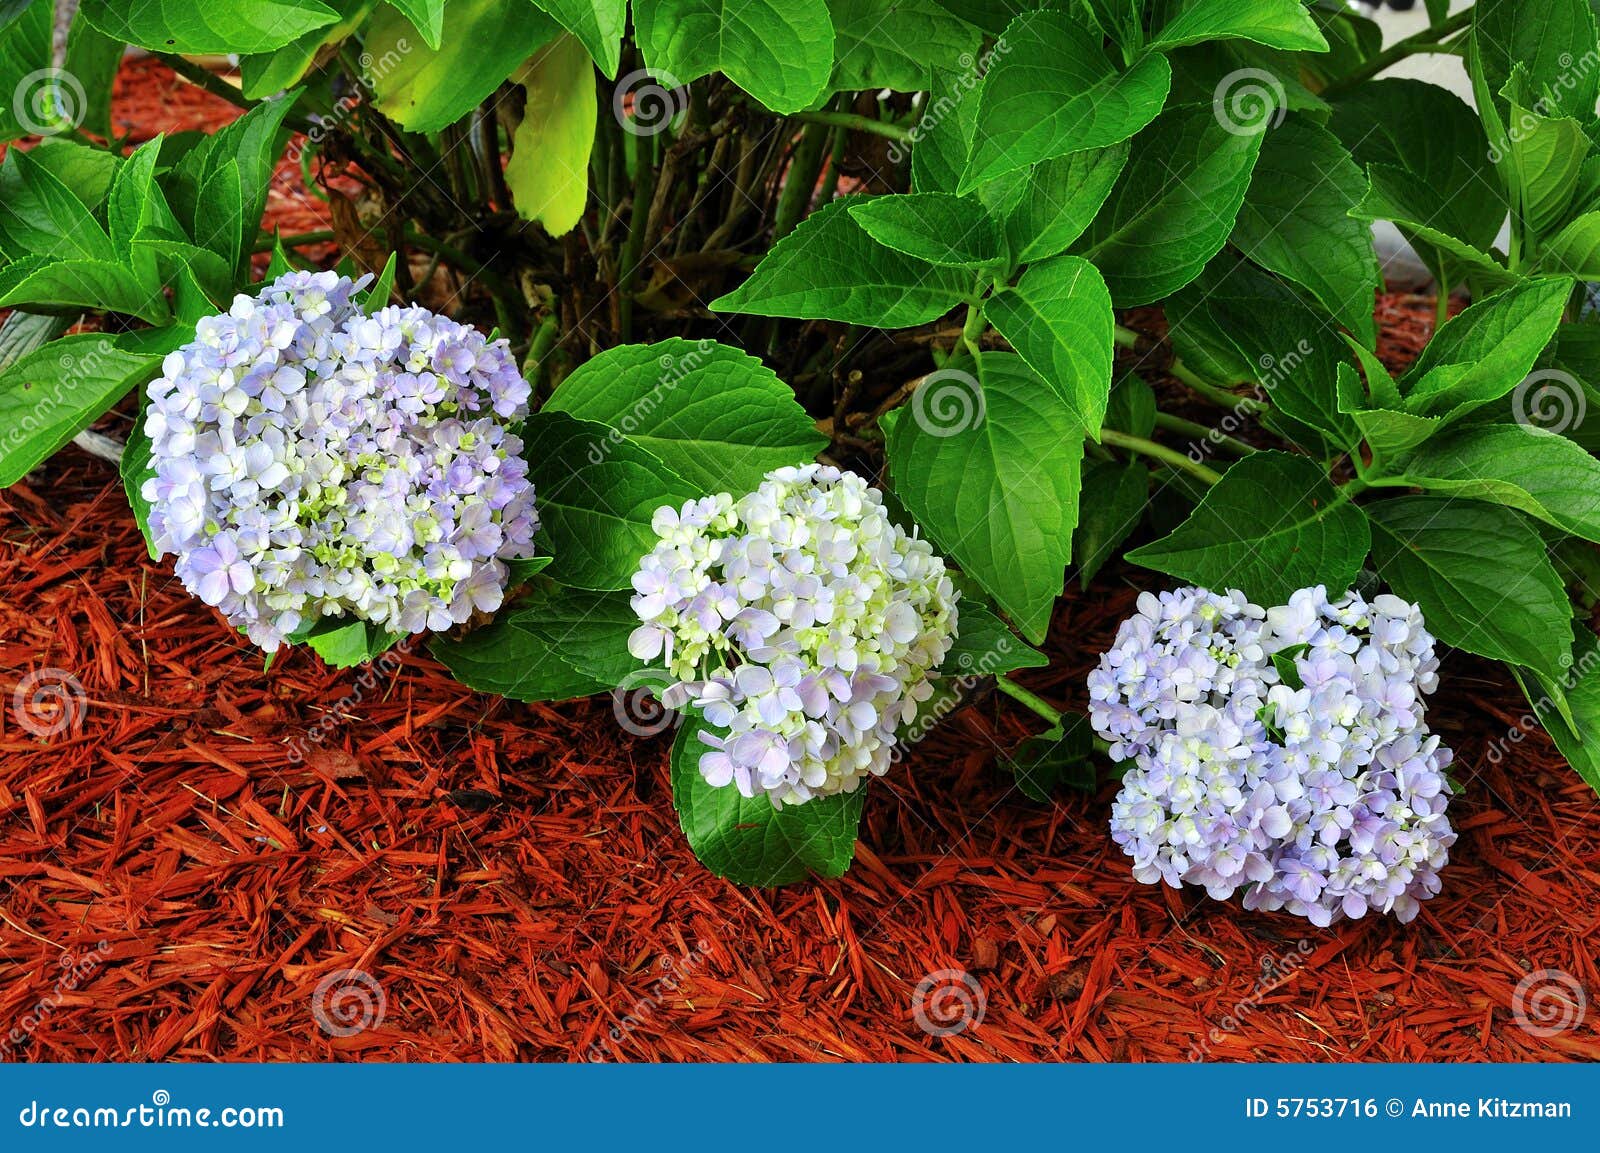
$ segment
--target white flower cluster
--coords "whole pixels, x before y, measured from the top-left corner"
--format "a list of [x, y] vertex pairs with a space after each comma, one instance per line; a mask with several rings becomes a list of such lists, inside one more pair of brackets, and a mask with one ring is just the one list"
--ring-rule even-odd
[[660, 661], [678, 681], [663, 698], [672, 708], [691, 704], [727, 735], [702, 733], [708, 748], [698, 763], [705, 780], [715, 788], [733, 784], [744, 797], [767, 796], [776, 807], [856, 789], [865, 777], [886, 772], [898, 731], [933, 692], [928, 677], [945, 658], [957, 629], [957, 595], [943, 563], [926, 541], [908, 535], [888, 519], [879, 495], [863, 478], [830, 466], [811, 465], [773, 470], [756, 491], [737, 500], [724, 493], [657, 511], [652, 524], [661, 542], [639, 563], [632, 606], [643, 623], [630, 637], [629, 650], [639, 660]]
[[201, 319], [192, 342], [165, 358], [162, 376], [150, 385], [146, 430], [152, 443], [152, 476], [143, 486], [154, 545], [177, 554], [176, 572], [185, 585], [268, 651], [322, 616], [355, 616], [397, 634], [446, 629], [502, 602], [508, 559], [531, 556], [538, 522], [520, 439], [511, 431], [526, 414], [529, 392], [503, 340], [491, 344], [477, 330], [419, 307], [386, 307], [367, 317], [353, 297], [359, 284], [330, 272], [293, 272], [265, 287], [258, 297], [238, 295], [227, 314]]
[[1287, 605], [1264, 610], [1234, 591], [1224, 595], [1193, 588], [1139, 597], [1137, 614], [1127, 621], [1089, 679], [1092, 724], [1112, 745], [1113, 758], [1133, 761], [1113, 806], [1112, 837], [1132, 859], [1135, 877], [1144, 883], [1197, 884], [1219, 899], [1243, 887], [1246, 908], [1290, 911], [1319, 925], [1376, 910], [1408, 922], [1440, 887], [1439, 872], [1456, 837], [1445, 814], [1451, 789], [1444, 773], [1452, 755], [1425, 726], [1422, 696], [1436, 689], [1438, 662], [1418, 606], [1386, 593], [1369, 602], [1352, 591], [1331, 602], [1321, 586], [1296, 592]]

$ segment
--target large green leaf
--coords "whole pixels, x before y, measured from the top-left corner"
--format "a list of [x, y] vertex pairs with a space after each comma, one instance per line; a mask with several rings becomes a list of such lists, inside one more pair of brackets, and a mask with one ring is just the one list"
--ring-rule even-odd
[[854, 219], [849, 210], [854, 202], [847, 197], [819, 208], [773, 247], [742, 286], [712, 302], [712, 310], [812, 319], [827, 319], [886, 328], [910, 327], [937, 319], [975, 291], [972, 273], [931, 265], [878, 244]]
[[1414, 365], [1399, 382], [1407, 410], [1449, 419], [1509, 393], [1525, 378], [1556, 331], [1572, 286], [1569, 280], [1556, 278], [1530, 281], [1473, 304], [1441, 326]]
[[165, 322], [171, 313], [158, 285], [142, 283], [135, 274], [121, 263], [99, 260], [28, 258], [0, 268], [0, 307], [32, 306], [44, 309], [101, 309], [133, 315], [157, 325]]
[[[1584, 624], [1575, 622], [1571, 664], [1556, 677], [1534, 673], [1532, 685], [1519, 676], [1534, 714], [1572, 767], [1591, 788], [1600, 794], [1600, 642]], [[1489, 759], [1498, 761], [1499, 747], [1493, 747]]]
[[979, 95], [971, 151], [958, 191], [964, 193], [997, 176], [1053, 157], [1113, 144], [1130, 138], [1155, 118], [1167, 96], [1172, 72], [1164, 56], [1156, 52], [1140, 57], [1126, 73], [1117, 72], [1104, 53], [1099, 37], [1064, 12], [1027, 12], [1012, 21], [999, 41], [1006, 49], [995, 53]]
[[513, 135], [513, 155], [505, 168], [505, 180], [519, 215], [526, 219], [540, 221], [552, 236], [563, 235], [578, 224], [587, 205], [589, 157], [595, 140], [597, 103], [592, 66], [588, 52], [576, 38], [565, 33], [543, 47], [513, 77], [525, 90], [524, 114]]
[[770, 887], [802, 882], [813, 874], [828, 878], [841, 876], [851, 864], [865, 797], [865, 788], [776, 810], [764, 796], [746, 800], [733, 785], [715, 788], [707, 784], [699, 768], [700, 756], [710, 750], [698, 734], [717, 731], [690, 717], [677, 732], [670, 761], [673, 798], [682, 828], [695, 855], [711, 872], [737, 884]]
[[[911, 186], [913, 192], [938, 192], [954, 194], [959, 186], [969, 150], [978, 102], [971, 88], [982, 79], [974, 72], [960, 72], [934, 67], [928, 97], [927, 110], [911, 130], [913, 137], [911, 149]], [[889, 158], [897, 162], [903, 159], [902, 146], [897, 142], [889, 146]]]
[[1086, 464], [1083, 473], [1080, 520], [1074, 535], [1072, 557], [1081, 586], [1086, 588], [1094, 576], [1140, 523], [1149, 494], [1149, 470], [1142, 461], [1099, 460]]
[[1370, 346], [1375, 338], [1374, 295], [1383, 285], [1369, 225], [1348, 215], [1366, 190], [1363, 175], [1337, 137], [1302, 114], [1293, 114], [1267, 134], [1232, 235], [1232, 242], [1255, 262], [1308, 288], [1336, 319]]
[[1232, 38], [1246, 39], [1271, 47], [1294, 51], [1327, 51], [1328, 43], [1299, 0], [1184, 0], [1151, 40], [1151, 48], [1167, 50], [1187, 45]]
[[772, 111], [789, 114], [809, 106], [823, 90], [832, 72], [835, 32], [826, 0], [634, 0], [633, 12], [636, 34], [647, 66], [659, 76], [668, 76], [681, 84], [719, 70]]
[[945, 193], [911, 193], [895, 195], [856, 198], [850, 209], [853, 219], [878, 243], [906, 255], [937, 265], [972, 267], [999, 263], [1003, 258], [1002, 232], [977, 198], [959, 198]]
[[627, 651], [627, 637], [639, 623], [625, 592], [598, 593], [562, 587], [540, 580], [528, 594], [497, 615], [494, 622], [458, 638], [437, 638], [429, 648], [434, 657], [444, 663], [454, 677], [471, 688], [520, 700], [561, 700], [610, 690], [622, 682], [638, 664]]
[[1098, 441], [1110, 391], [1115, 325], [1109, 293], [1095, 266], [1075, 256], [1062, 256], [1029, 267], [1016, 286], [996, 294], [985, 305], [985, 316], [1031, 367], [1059, 393], [1084, 434]]
[[1412, 224], [1425, 226], [1430, 236], [1441, 236], [1470, 251], [1487, 254], [1506, 215], [1506, 197], [1490, 157], [1489, 144], [1479, 118], [1464, 101], [1444, 87], [1415, 79], [1389, 78], [1360, 84], [1335, 102], [1329, 127], [1344, 142], [1359, 166], [1384, 165], [1410, 174], [1405, 186], [1426, 190], [1421, 203], [1396, 205], [1406, 219], [1399, 226], [1437, 276], [1442, 266], [1454, 284], [1460, 279], [1447, 248], [1424, 239]]
[[39, 74], [53, 64], [52, 42], [54, 11], [50, 3], [35, 2], [9, 12], [10, 20], [0, 27], [0, 141], [7, 141], [35, 133], [55, 117], [43, 118], [38, 112], [49, 113], [60, 106], [62, 90], [41, 89], [40, 80], [48, 82], [49, 72], [42, 79]]
[[995, 676], [1018, 669], [1044, 667], [1050, 663], [1048, 657], [1020, 640], [977, 596], [964, 593], [959, 604], [958, 632], [938, 671], [940, 678]]
[[1571, 610], [1561, 579], [1548, 559], [1541, 536], [1514, 510], [1464, 499], [1407, 496], [1366, 505], [1373, 532], [1373, 557], [1381, 574], [1397, 594], [1419, 604], [1434, 635], [1449, 645], [1485, 656], [1527, 666], [1549, 676], [1559, 675], [1571, 644]]
[[97, 332], [63, 337], [24, 354], [0, 372], [0, 427], [8, 431], [0, 441], [0, 487], [10, 486], [67, 443], [132, 388], [153, 376], [168, 349], [157, 345], [153, 351], [141, 346], [147, 339], [140, 334], [116, 339]]
[[388, 67], [372, 69], [375, 106], [411, 131], [434, 132], [462, 118], [486, 98], [533, 53], [560, 33], [562, 26], [525, 0], [450, 0], [445, 9], [440, 47], [436, 50], [420, 42], [424, 37], [399, 10], [383, 4], [374, 13], [364, 40], [365, 51], [376, 61], [390, 62]]
[[1554, 109], [1590, 122], [1594, 120], [1600, 71], [1596, 64], [1597, 34], [1594, 14], [1587, 0], [1479, 0], [1473, 7], [1473, 19], [1467, 43], [1467, 62], [1479, 108], [1487, 112], [1491, 104], [1498, 118], [1508, 122], [1509, 107], [1501, 95], [1516, 68], [1525, 69], [1535, 98], [1549, 98]]
[[654, 512], [663, 505], [676, 507], [703, 494], [648, 451], [626, 438], [617, 438], [610, 427], [554, 411], [540, 411], [527, 420], [524, 454], [536, 487], [541, 524], [541, 543], [555, 556], [547, 575], [562, 583], [599, 592], [627, 588], [640, 560], [657, 542], [650, 523]]
[[1056, 394], [1017, 356], [990, 352], [983, 356], [981, 389], [975, 378], [954, 367], [928, 377], [905, 408], [892, 413], [885, 449], [896, 494], [936, 543], [981, 585], [1030, 641], [1043, 641], [1056, 597], [1060, 594], [1077, 519], [1083, 432]]
[[1426, 264], [1429, 259], [1444, 270], [1450, 284], [1464, 279], [1477, 292], [1493, 292], [1519, 279], [1488, 246], [1478, 247], [1445, 230], [1445, 214], [1439, 210], [1437, 193], [1411, 170], [1375, 162], [1368, 167], [1368, 185], [1360, 200], [1350, 209], [1353, 216], [1362, 221], [1387, 220], [1393, 222], [1418, 251]]
[[619, 67], [622, 37], [626, 26], [627, 0], [534, 0], [537, 6], [553, 17], [585, 46], [594, 62], [608, 78], [615, 78]]
[[1464, 427], [1428, 441], [1394, 467], [1396, 483], [1421, 487], [1431, 491], [1509, 506], [1590, 541], [1600, 541], [1600, 462], [1571, 440], [1540, 428], [1513, 423]]
[[833, 74], [830, 87], [843, 91], [886, 88], [902, 91], [918, 91], [928, 86], [928, 68], [971, 68], [982, 38], [979, 30], [932, 0], [826, 0], [835, 30]]
[[1088, 227], [1109, 194], [1128, 159], [1129, 142], [1122, 142], [1101, 148], [1083, 151], [1037, 163], [1022, 179], [1022, 188], [1014, 204], [1010, 206], [1003, 223], [1013, 262], [1026, 263], [1051, 257], [1065, 251]]
[[[247, 98], [254, 100], [270, 97], [300, 83], [327, 46], [337, 44], [357, 31], [381, 0], [328, 0], [329, 6], [337, 10], [339, 18], [335, 24], [319, 27], [270, 52], [244, 56], [240, 61], [241, 90]], [[404, 10], [415, 8], [419, 13], [431, 7], [435, 15], [442, 15], [443, 0], [400, 0], [395, 6]], [[435, 39], [428, 43], [437, 48], [437, 28], [433, 28]], [[428, 28], [418, 24], [424, 37], [428, 36]]]
[[650, 451], [701, 493], [727, 492], [738, 495], [755, 489], [769, 470], [810, 461], [827, 443], [788, 386], [758, 360], [737, 349], [710, 341], [690, 341], [674, 338], [653, 344], [619, 346], [590, 359], [564, 378], [543, 409], [603, 424]]
[[16, 261], [31, 256], [92, 261], [112, 261], [117, 255], [109, 237], [84, 202], [49, 168], [27, 151], [15, 148], [8, 150], [4, 160], [4, 188], [7, 195], [0, 203], [0, 248]]
[[1600, 210], [1581, 214], [1570, 221], [1545, 246], [1539, 257], [1539, 267], [1542, 272], [1588, 280], [1600, 279]]
[[1260, 604], [1286, 603], [1294, 591], [1322, 583], [1334, 594], [1350, 586], [1365, 559], [1371, 542], [1362, 509], [1340, 498], [1318, 465], [1304, 457], [1263, 450], [1234, 463], [1201, 501], [1189, 518], [1168, 536], [1126, 553], [1127, 560], [1216, 590], [1239, 588]]
[[1261, 146], [1262, 134], [1231, 131], [1219, 123], [1211, 108], [1191, 106], [1165, 111], [1133, 144], [1133, 154], [1106, 203], [1076, 248], [1100, 269], [1118, 307], [1132, 307], [1161, 299], [1192, 281], [1227, 240], [1244, 199]]
[[[442, 42], [444, 12], [446, 5], [445, 0], [386, 0], [401, 12], [419, 32], [429, 49], [438, 50]], [[538, 6], [549, 11], [557, 5], [539, 2]]]
[[1511, 122], [1517, 129], [1507, 137], [1508, 166], [1514, 186], [1519, 190], [1519, 208], [1521, 217], [1533, 236], [1546, 236], [1565, 216], [1579, 188], [1583, 165], [1591, 145], [1582, 123], [1572, 116], [1546, 116], [1541, 113], [1547, 106], [1533, 90], [1526, 70], [1517, 64], [1505, 93], [1517, 92], [1510, 102]]
[[154, 51], [189, 54], [266, 52], [279, 47], [313, 30], [336, 22], [337, 12], [316, 0], [141, 0], [132, 4], [124, 0], [83, 0], [79, 10], [83, 17], [106, 35]]

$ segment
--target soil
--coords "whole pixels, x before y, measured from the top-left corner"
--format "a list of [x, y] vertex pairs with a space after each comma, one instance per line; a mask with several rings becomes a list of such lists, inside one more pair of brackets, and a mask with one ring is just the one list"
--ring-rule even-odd
[[[0, 1055], [31, 1060], [900, 1060], [1600, 1060], [1600, 1032], [1580, 990], [1600, 991], [1592, 945], [1600, 916], [1600, 836], [1595, 796], [1524, 717], [1522, 697], [1497, 666], [1451, 655], [1429, 718], [1458, 754], [1457, 841], [1442, 891], [1409, 927], [1376, 917], [1326, 928], [1134, 882], [1105, 828], [1115, 781], [1040, 805], [1018, 793], [994, 757], [1039, 723], [992, 694], [956, 714], [904, 764], [871, 788], [854, 869], [845, 877], [766, 893], [715, 879], [688, 852], [669, 800], [666, 733], [640, 741], [619, 730], [606, 697], [549, 706], [500, 701], [459, 687], [418, 647], [389, 670], [330, 670], [302, 649], [262, 667], [262, 657], [146, 554], [113, 469], [70, 448], [0, 497], [0, 851]], [[1115, 564], [1061, 600], [1050, 639], [1053, 667], [1020, 679], [1058, 706], [1083, 708], [1085, 673], [1148, 576]], [[117, 111], [148, 127], [227, 115], [226, 107], [147, 61], [129, 65]], [[1385, 296], [1378, 303], [1391, 364], [1413, 357], [1432, 326], [1432, 298]], [[917, 987], [966, 973], [965, 996], [982, 1018], [947, 1036], [918, 1024]], [[369, 973], [367, 1028], [326, 1029], [326, 985]], [[285, 232], [326, 227], [326, 212], [283, 173], [271, 203]], [[64, 685], [61, 695], [27, 705], [39, 686]]]

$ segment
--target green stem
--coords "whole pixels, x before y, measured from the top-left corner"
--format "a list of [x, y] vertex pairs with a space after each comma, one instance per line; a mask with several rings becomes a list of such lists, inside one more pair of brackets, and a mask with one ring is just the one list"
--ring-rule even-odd
[[807, 126], [795, 151], [786, 175], [775, 215], [773, 230], [773, 242], [780, 240], [791, 232], [805, 216], [817, 187], [825, 147], [829, 141], [831, 130], [825, 123], [812, 123]]
[[1173, 468], [1187, 472], [1208, 485], [1216, 484], [1221, 478], [1221, 474], [1191, 459], [1186, 455], [1144, 438], [1137, 437], [1104, 427], [1101, 431], [1101, 440], [1105, 444], [1142, 454]]
[[1256, 451], [1255, 447], [1223, 433], [1214, 428], [1167, 413], [1158, 411], [1155, 417], [1156, 427], [1209, 442], [1226, 449], [1238, 456], [1246, 456]]
[[1134, 349], [1142, 338], [1140, 334], [1133, 330], [1120, 325], [1114, 325], [1114, 343], [1118, 346], [1130, 349]]
[[1236, 411], [1242, 414], [1256, 414], [1270, 408], [1266, 403], [1255, 398], [1238, 394], [1202, 378], [1180, 360], [1174, 359], [1168, 369], [1169, 373], [1203, 398], [1220, 407]]
[[996, 677], [996, 687], [1034, 712], [1052, 726], [1060, 724], [1063, 714], [1051, 706], [1040, 697], [1016, 683], [1007, 676], [1003, 674]]
[[1392, 65], [1412, 55], [1431, 51], [1446, 37], [1468, 26], [1472, 19], [1474, 8], [1469, 6], [1434, 25], [1400, 41], [1369, 59], [1362, 65], [1325, 87], [1319, 94], [1325, 99], [1353, 88], [1375, 76]]
[[984, 326], [984, 317], [980, 300], [969, 303], [962, 331], [962, 341], [974, 360], [975, 364], [981, 367], [981, 337]]
[[643, 253], [643, 242], [654, 192], [654, 162], [653, 137], [642, 132], [632, 136], [635, 165], [633, 198], [629, 228], [621, 254], [618, 308], [620, 336], [625, 343], [631, 339], [634, 293]]
[[875, 134], [903, 142], [912, 140], [910, 130], [893, 123], [854, 113], [832, 110], [819, 110], [792, 114], [791, 119], [810, 124], [841, 127]]

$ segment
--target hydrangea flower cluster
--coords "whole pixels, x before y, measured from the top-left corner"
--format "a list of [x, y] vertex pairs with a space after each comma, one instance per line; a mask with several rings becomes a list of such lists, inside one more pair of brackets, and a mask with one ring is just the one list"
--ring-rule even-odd
[[733, 784], [744, 797], [767, 796], [776, 808], [854, 789], [868, 776], [886, 773], [898, 731], [933, 692], [928, 678], [947, 654], [958, 626], [957, 595], [943, 563], [926, 541], [907, 534], [888, 519], [879, 494], [859, 476], [830, 466], [811, 465], [771, 471], [757, 490], [737, 500], [725, 493], [658, 510], [652, 524], [661, 542], [639, 563], [631, 605], [643, 623], [630, 637], [629, 650], [639, 660], [660, 661], [677, 681], [662, 698], [673, 708], [692, 705], [725, 734], [701, 733], [708, 748], [698, 763], [703, 776], [714, 788]]
[[1418, 607], [1388, 593], [1369, 600], [1352, 591], [1332, 601], [1322, 586], [1298, 591], [1287, 605], [1262, 610], [1237, 592], [1220, 594], [1196, 587], [1140, 596], [1136, 615], [1126, 621], [1089, 679], [1091, 724], [1111, 744], [1114, 759], [1133, 761], [1113, 806], [1111, 829], [1142, 883], [1196, 884], [1218, 899], [1244, 888], [1246, 908], [1290, 911], [1320, 926], [1375, 910], [1408, 922], [1440, 887], [1439, 872], [1456, 837], [1445, 814], [1452, 789], [1444, 773], [1453, 756], [1426, 727], [1422, 696], [1436, 689], [1438, 661]]
[[386, 307], [368, 317], [353, 297], [366, 281], [299, 270], [282, 276], [255, 296], [238, 295], [227, 314], [201, 320], [194, 341], [165, 358], [162, 376], [150, 385], [147, 424], [154, 474], [143, 485], [155, 547], [177, 555], [176, 571], [185, 586], [268, 651], [324, 616], [354, 616], [400, 634], [448, 628], [501, 603], [508, 571], [504, 561], [531, 555], [538, 522], [521, 442], [509, 429], [526, 414], [530, 389], [517, 370], [504, 340], [491, 344], [476, 330], [418, 307]]

